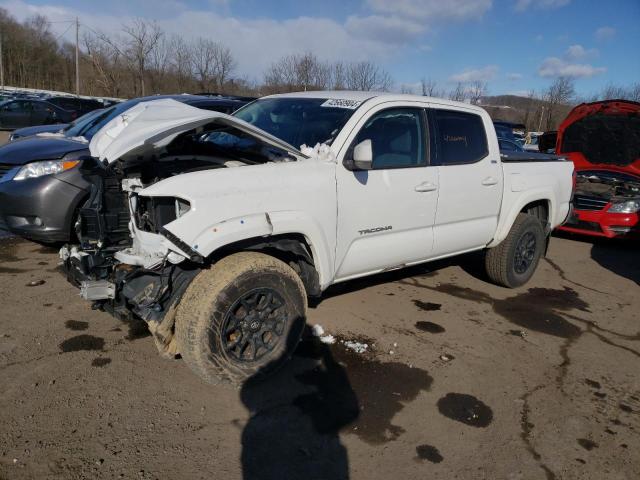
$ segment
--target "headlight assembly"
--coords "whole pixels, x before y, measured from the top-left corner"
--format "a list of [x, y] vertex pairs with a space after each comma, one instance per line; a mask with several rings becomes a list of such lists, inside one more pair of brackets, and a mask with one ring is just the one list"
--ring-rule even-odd
[[17, 181], [33, 178], [37, 178], [43, 176], [53, 174], [57, 174], [73, 168], [77, 166], [80, 160], [70, 160], [62, 158], [61, 160], [41, 161], [29, 163], [23, 166], [18, 172], [13, 179]]
[[609, 207], [608, 212], [613, 213], [637, 213], [640, 209], [640, 199], [635, 199], [633, 200], [623, 201], [614, 203]]

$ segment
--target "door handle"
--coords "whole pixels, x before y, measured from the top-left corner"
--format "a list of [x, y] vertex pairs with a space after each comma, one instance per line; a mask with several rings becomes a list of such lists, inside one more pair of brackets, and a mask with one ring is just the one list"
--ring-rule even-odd
[[483, 180], [482, 180], [481, 184], [485, 186], [489, 186], [496, 185], [498, 182], [498, 180], [493, 177], [488, 177]]
[[430, 182], [423, 182], [415, 187], [414, 190], [417, 192], [429, 192], [437, 190], [438, 186]]

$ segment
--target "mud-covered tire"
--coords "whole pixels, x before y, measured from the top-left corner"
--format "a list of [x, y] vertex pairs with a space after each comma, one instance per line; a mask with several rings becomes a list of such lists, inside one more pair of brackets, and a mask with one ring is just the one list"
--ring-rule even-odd
[[523, 285], [531, 278], [534, 273], [545, 248], [545, 236], [543, 227], [539, 219], [531, 215], [520, 213], [517, 217], [507, 237], [497, 246], [488, 250], [485, 255], [485, 265], [486, 273], [493, 282], [504, 287], [513, 288]]
[[[176, 312], [175, 335], [179, 352], [190, 368], [210, 385], [225, 382], [240, 384], [250, 377], [263, 376], [273, 372], [289, 358], [297, 345], [305, 325], [307, 301], [305, 289], [297, 273], [288, 265], [273, 257], [255, 252], [241, 252], [224, 258], [197, 275], [185, 292]], [[254, 348], [261, 357], [250, 360]], [[248, 342], [245, 351], [235, 343]], [[237, 330], [229, 334], [229, 329], [237, 324]], [[262, 325], [255, 331], [257, 322]]]

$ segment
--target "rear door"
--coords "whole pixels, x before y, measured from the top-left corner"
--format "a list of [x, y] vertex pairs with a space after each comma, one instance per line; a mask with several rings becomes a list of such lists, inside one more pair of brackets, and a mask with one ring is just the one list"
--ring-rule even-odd
[[434, 135], [435, 162], [438, 166], [439, 186], [438, 207], [435, 220], [433, 256], [441, 256], [478, 248], [486, 245], [493, 237], [496, 231], [503, 190], [503, 179], [496, 139], [491, 146], [488, 140], [488, 134], [495, 138], [494, 127], [474, 110], [465, 110], [464, 107], [439, 106], [433, 105], [429, 113], [430, 121]]
[[[438, 170], [429, 165], [429, 147], [426, 110], [418, 106], [410, 107], [390, 102], [373, 108], [358, 123], [347, 140], [347, 150], [339, 155], [336, 173], [338, 194], [338, 216], [336, 266], [336, 280], [342, 280], [425, 260], [431, 254], [433, 242], [433, 227], [438, 195]], [[343, 164], [344, 158], [352, 155], [354, 146], [366, 139], [371, 140], [373, 152], [373, 169], [364, 171], [350, 171]]]

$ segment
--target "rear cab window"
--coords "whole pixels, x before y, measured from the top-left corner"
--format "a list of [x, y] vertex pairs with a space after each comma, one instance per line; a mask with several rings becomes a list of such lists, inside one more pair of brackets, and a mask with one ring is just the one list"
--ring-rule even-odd
[[432, 109], [431, 114], [435, 132], [435, 144], [437, 164], [442, 165], [457, 165], [475, 163], [485, 158], [488, 154], [487, 136], [481, 116], [473, 113], [441, 109]]

